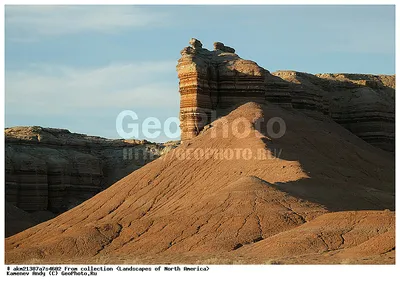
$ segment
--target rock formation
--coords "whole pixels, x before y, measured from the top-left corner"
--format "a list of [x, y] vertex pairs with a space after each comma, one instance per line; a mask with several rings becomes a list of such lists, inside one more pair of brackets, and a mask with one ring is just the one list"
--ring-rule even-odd
[[[291, 71], [269, 72], [251, 61], [241, 59], [232, 48], [216, 41], [214, 51], [205, 50], [199, 40], [192, 39], [189, 46], [182, 50], [177, 68], [180, 81], [182, 140], [190, 140], [175, 148], [175, 144], [152, 144], [142, 141], [110, 140], [71, 133], [65, 130], [35, 127], [6, 129], [6, 183], [7, 209], [22, 220], [17, 229], [31, 225], [35, 220], [12, 204], [30, 211], [45, 209], [60, 211], [84, 194], [95, 196], [52, 219], [5, 239], [5, 263], [10, 264], [25, 264], [30, 262], [53, 264], [133, 263], [168, 264], [174, 263], [197, 264], [215, 260], [219, 263], [263, 264], [268, 263], [352, 263], [395, 264], [395, 185], [394, 155], [372, 145], [391, 151], [392, 111], [388, 104], [394, 99], [394, 76], [334, 74], [313, 75]], [[286, 133], [278, 138], [270, 133], [267, 125], [258, 121], [267, 121], [275, 117], [281, 117], [286, 123]], [[213, 135], [231, 127], [240, 119], [245, 119], [245, 137]], [[134, 155], [137, 150], [163, 156], [134, 171], [147, 161], [142, 155], [134, 159], [124, 157]], [[129, 175], [116, 182], [123, 175], [134, 170]]]
[[388, 151], [394, 151], [394, 105], [395, 77], [386, 75], [332, 74], [321, 74], [315, 75], [291, 71], [280, 71], [273, 73], [259, 66], [255, 62], [243, 59], [238, 56], [233, 48], [226, 46], [220, 42], [215, 42], [213, 51], [204, 49], [201, 42], [195, 38], [190, 40], [191, 47], [185, 47], [181, 52], [181, 57], [178, 61], [177, 69], [181, 99], [180, 109], [181, 131], [181, 137], [183, 141], [193, 138], [208, 124], [218, 116], [218, 110], [229, 108], [250, 101], [261, 103], [268, 101], [279, 105], [285, 108], [293, 108], [303, 112], [312, 117], [328, 116], [361, 138], [375, 146]]
[[181, 52], [182, 57], [178, 60], [177, 70], [180, 81], [179, 86], [181, 97], [180, 111], [181, 129], [181, 138], [183, 141], [192, 138], [198, 134], [204, 126], [212, 121], [212, 112], [217, 109], [230, 107], [234, 105], [251, 101], [263, 103], [266, 99], [286, 107], [291, 107], [291, 100], [288, 85], [288, 83], [277, 77], [271, 75], [271, 73], [257, 65], [255, 62], [242, 59], [236, 54], [234, 49], [219, 42], [214, 43], [215, 50], [212, 51], [202, 48], [202, 44], [196, 39], [192, 39], [190, 43], [193, 47], [186, 47]]
[[395, 76], [381, 75], [345, 74], [319, 74], [313, 75], [305, 73], [290, 71], [278, 71], [273, 74], [282, 78], [290, 83], [293, 89], [292, 101], [295, 108], [302, 109], [298, 106], [295, 107], [296, 100], [310, 92], [314, 95], [308, 95], [309, 98], [322, 98], [323, 108], [324, 113], [353, 133], [364, 140], [377, 147], [387, 151], [394, 151], [395, 115], [395, 106], [394, 102], [395, 88]]
[[57, 213], [65, 211], [88, 199], [138, 168], [160, 156], [177, 144], [165, 145], [136, 140], [112, 140], [103, 138], [72, 133], [67, 130], [36, 127], [13, 127], [5, 130], [5, 194], [7, 202], [29, 212], [48, 210]]
[[[345, 261], [357, 263], [395, 264], [395, 237], [394, 154], [380, 150], [362, 140], [327, 117], [317, 120], [301, 113], [266, 102], [265, 104], [245, 103], [214, 123], [189, 142], [182, 144], [160, 158], [135, 171], [89, 200], [51, 220], [38, 225], [6, 239], [5, 244], [5, 261], [9, 264], [21, 264], [34, 261], [43, 264], [88, 264], [98, 263], [200, 264], [216, 258], [219, 263], [227, 262], [264, 264], [270, 261], [285, 263], [341, 263]], [[222, 158], [217, 155], [196, 159], [196, 150], [218, 149], [231, 150], [245, 147], [251, 150], [255, 158]], [[262, 118], [268, 120], [274, 117], [282, 117], [287, 123], [287, 133], [279, 138], [270, 137], [265, 124], [256, 132], [254, 122]], [[212, 136], [213, 130], [222, 131], [224, 124], [231, 125], [238, 119], [253, 121], [248, 127], [249, 135], [243, 138], [230, 135], [226, 138]], [[281, 149], [282, 154], [276, 155], [276, 149]], [[183, 153], [188, 155], [181, 159]]]
[[235, 49], [228, 46], [225, 46], [223, 43], [219, 42], [215, 42], [214, 45], [214, 50], [219, 50], [223, 52], [234, 53], [235, 53]]

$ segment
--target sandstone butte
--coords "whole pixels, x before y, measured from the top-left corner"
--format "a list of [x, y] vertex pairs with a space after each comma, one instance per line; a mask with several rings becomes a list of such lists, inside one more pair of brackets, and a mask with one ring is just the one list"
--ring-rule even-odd
[[316, 119], [326, 115], [356, 135], [375, 146], [388, 151], [394, 151], [394, 109], [395, 75], [333, 74], [319, 74], [315, 75], [293, 71], [279, 71], [272, 73], [249, 60], [244, 60], [234, 53], [234, 49], [219, 42], [214, 43], [214, 51], [203, 49], [200, 41], [192, 39], [189, 47], [184, 48], [181, 52], [182, 57], [178, 61], [177, 70], [180, 81], [179, 87], [181, 96], [180, 112], [182, 140], [187, 140], [198, 134], [204, 126], [212, 120], [212, 112], [222, 109], [232, 107], [238, 104], [251, 101], [261, 103], [267, 101], [281, 106], [286, 109], [296, 109]]
[[[177, 67], [180, 80], [182, 144], [159, 158], [138, 169], [88, 200], [52, 219], [5, 239], [5, 263], [153, 263], [234, 263], [243, 264], [304, 263], [309, 264], [322, 263], [393, 264], [395, 260], [395, 195], [394, 184], [393, 125], [394, 76], [384, 76], [336, 74], [316, 75], [286, 71], [270, 73], [253, 62], [238, 58], [233, 48], [216, 43], [214, 52], [204, 49], [198, 40], [193, 39], [183, 51]], [[248, 148], [270, 158], [195, 158], [194, 150]], [[280, 138], [271, 136], [264, 121], [280, 116], [286, 123], [286, 133]], [[240, 129], [249, 133], [246, 137], [222, 136], [225, 129], [230, 129], [237, 119], [245, 120]], [[218, 119], [212, 120], [213, 110], [217, 111]], [[182, 152], [188, 153], [185, 158], [180, 158]]]

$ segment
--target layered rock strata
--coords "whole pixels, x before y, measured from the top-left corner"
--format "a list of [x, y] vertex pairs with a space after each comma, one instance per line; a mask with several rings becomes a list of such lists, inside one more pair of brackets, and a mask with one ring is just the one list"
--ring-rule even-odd
[[47, 210], [58, 213], [69, 209], [91, 197], [140, 167], [162, 155], [163, 153], [176, 146], [176, 144], [165, 145], [136, 140], [114, 140], [71, 133], [67, 130], [36, 127], [13, 127], [5, 130], [5, 142], [5, 196], [8, 203], [29, 212]]
[[[371, 144], [386, 151], [394, 151], [395, 115], [395, 106], [394, 102], [395, 88], [395, 76], [381, 75], [349, 74], [318, 74], [314, 75], [305, 73], [290, 71], [278, 71], [273, 74], [278, 76], [289, 82], [298, 89], [303, 89], [303, 93], [314, 91], [315, 96], [322, 96], [324, 102], [329, 104], [323, 106], [324, 114], [328, 115], [335, 121], [359, 137]], [[295, 103], [294, 96], [291, 103]]]
[[181, 52], [182, 57], [178, 60], [177, 70], [180, 81], [179, 86], [181, 97], [180, 109], [181, 131], [181, 140], [187, 140], [197, 135], [203, 128], [206, 124], [210, 123], [213, 117], [213, 110], [228, 108], [234, 105], [252, 101], [263, 103], [266, 99], [287, 107], [291, 107], [291, 100], [289, 90], [289, 84], [281, 79], [272, 75], [266, 70], [262, 68], [252, 61], [242, 59], [234, 53], [234, 49], [230, 47], [225, 46], [221, 43], [215, 43], [215, 50], [211, 51], [204, 49], [199, 41], [192, 39], [190, 42], [191, 46], [184, 48]]
[[341, 74], [319, 74], [315, 75], [293, 71], [279, 71], [271, 73], [254, 62], [240, 58], [232, 47], [225, 46], [222, 42], [215, 42], [213, 52], [203, 48], [202, 43], [196, 39], [190, 39], [190, 46], [183, 49], [177, 67], [181, 100], [180, 106], [181, 136], [183, 141], [193, 138], [208, 124], [218, 116], [218, 111], [251, 101], [261, 103], [268, 101], [284, 107], [297, 109], [313, 117], [328, 116], [361, 138], [373, 145], [387, 151], [394, 151], [394, 108], [395, 76], [383, 75]]

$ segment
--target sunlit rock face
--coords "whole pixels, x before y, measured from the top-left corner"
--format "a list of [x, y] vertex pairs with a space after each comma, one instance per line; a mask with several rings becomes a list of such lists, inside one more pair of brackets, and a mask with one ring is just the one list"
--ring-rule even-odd
[[205, 49], [199, 40], [192, 38], [189, 42], [190, 46], [184, 48], [181, 52], [181, 57], [178, 61], [177, 70], [179, 81], [179, 89], [181, 97], [180, 105], [181, 139], [185, 141], [197, 136], [200, 131], [216, 117], [218, 110], [225, 109], [251, 101], [261, 103], [268, 101], [279, 105], [285, 108], [292, 108], [300, 111], [312, 117], [318, 118], [323, 116], [331, 118], [361, 138], [373, 145], [387, 151], [394, 151], [394, 107], [395, 75], [331, 74], [319, 74], [315, 75], [293, 71], [279, 71], [272, 73], [261, 67], [255, 62], [238, 57], [234, 48], [227, 46], [220, 42], [215, 42], [213, 51]]

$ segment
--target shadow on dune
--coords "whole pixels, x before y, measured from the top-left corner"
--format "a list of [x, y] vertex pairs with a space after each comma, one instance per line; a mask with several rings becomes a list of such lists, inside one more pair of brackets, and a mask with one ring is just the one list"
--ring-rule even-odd
[[[280, 138], [274, 138], [269, 135], [265, 127], [261, 127], [261, 131], [266, 137], [262, 138], [266, 147], [275, 158], [299, 162], [303, 170], [309, 178], [303, 178], [295, 181], [274, 183], [277, 188], [295, 197], [324, 205], [329, 211], [376, 210], [384, 209], [395, 210], [394, 155], [390, 153], [377, 148], [367, 143], [328, 118], [317, 120], [293, 109], [289, 110], [282, 110], [282, 117], [286, 124], [287, 130], [284, 136]], [[275, 115], [278, 107], [268, 106], [264, 108], [264, 122]], [[298, 116], [303, 116], [305, 123], [299, 121]]]

